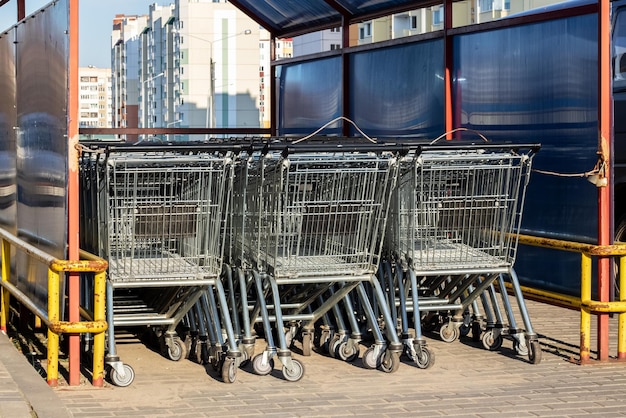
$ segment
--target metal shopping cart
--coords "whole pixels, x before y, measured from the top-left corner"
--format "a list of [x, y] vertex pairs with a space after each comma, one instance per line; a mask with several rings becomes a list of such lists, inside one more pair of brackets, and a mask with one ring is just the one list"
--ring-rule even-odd
[[120, 361], [115, 349], [115, 327], [149, 326], [162, 338], [167, 354], [173, 361], [186, 358], [188, 348], [178, 335], [176, 329], [182, 319], [208, 289], [215, 290], [223, 327], [228, 333], [228, 347], [222, 373], [225, 381], [233, 381], [240, 353], [234, 336], [220, 275], [222, 271], [224, 214], [228, 207], [226, 188], [233, 183], [232, 153], [216, 146], [169, 147], [164, 152], [151, 147], [123, 146], [95, 146], [83, 152], [81, 168], [85, 188], [83, 209], [90, 212], [91, 225], [84, 225], [95, 232], [86, 235], [93, 241], [85, 245], [109, 261], [107, 285], [108, 354], [105, 360], [113, 383], [120, 386], [128, 386], [135, 376], [132, 368]]
[[[420, 367], [428, 367], [432, 356], [422, 335], [421, 322], [432, 323], [434, 317], [442, 340], [450, 342], [458, 338], [468, 312], [477, 307], [476, 299], [492, 288], [495, 280], [502, 275], [507, 275], [513, 284], [514, 289], [520, 289], [513, 268], [517, 246], [517, 233], [521, 220], [526, 185], [528, 184], [532, 158], [540, 146], [524, 144], [508, 145], [480, 144], [476, 145], [441, 145], [423, 146], [420, 153], [406, 157], [402, 164], [389, 224], [387, 251], [392, 261], [383, 268], [390, 305], [397, 307], [406, 351]], [[529, 346], [528, 354], [532, 363], [540, 362], [541, 350], [529, 319], [521, 294], [516, 292], [526, 331], [511, 333], [520, 351]], [[413, 322], [416, 336], [412, 341], [408, 331], [408, 312], [413, 312]]]
[[[292, 358], [289, 346], [299, 329], [305, 354], [310, 354], [315, 323], [354, 290], [362, 303], [370, 303], [362, 285], [369, 282], [383, 301], [382, 289], [375, 276], [386, 220], [389, 198], [395, 182], [398, 164], [395, 151], [378, 147], [297, 146], [281, 144], [268, 144], [262, 152], [251, 153], [238, 169], [235, 184], [233, 241], [234, 257], [240, 272], [245, 271], [248, 289], [257, 290], [252, 305], [243, 304], [243, 316], [251, 314], [243, 323], [253, 323], [261, 317], [268, 347], [252, 359], [255, 373], [263, 375], [271, 373], [275, 355], [281, 362], [283, 375], [287, 380], [296, 381], [303, 377], [304, 369], [300, 361]], [[390, 372], [397, 369], [402, 346], [394, 329], [388, 329], [385, 341], [371, 307], [367, 306], [370, 327], [375, 335], [375, 343], [364, 354], [364, 365]], [[351, 350], [358, 352], [359, 331], [354, 329]], [[380, 308], [384, 317], [389, 318], [389, 308], [383, 303]], [[276, 324], [275, 334], [278, 339], [278, 350], [275, 345], [272, 322]]]

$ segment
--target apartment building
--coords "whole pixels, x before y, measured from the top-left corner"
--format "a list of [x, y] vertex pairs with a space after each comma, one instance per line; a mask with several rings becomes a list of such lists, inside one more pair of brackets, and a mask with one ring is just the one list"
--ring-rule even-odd
[[[139, 81], [139, 50], [140, 34], [146, 28], [148, 16], [144, 15], [140, 16], [135, 15], [129, 16], [120, 14], [116, 16], [113, 22], [111, 63], [112, 83], [112, 123], [114, 128], [129, 127], [138, 127], [139, 109], [138, 85]], [[136, 141], [138, 136], [132, 135], [125, 138], [130, 141]]]
[[87, 128], [108, 128], [112, 127], [113, 120], [112, 103], [112, 77], [110, 68], [98, 68], [91, 66], [79, 68], [79, 126]]

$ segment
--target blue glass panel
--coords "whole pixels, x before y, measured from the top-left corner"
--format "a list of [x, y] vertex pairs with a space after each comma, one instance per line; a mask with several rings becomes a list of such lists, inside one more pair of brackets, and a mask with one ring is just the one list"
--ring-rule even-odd
[[[282, 65], [277, 68], [278, 101], [279, 105], [278, 114], [278, 131], [280, 135], [300, 134], [307, 135], [315, 131], [334, 119], [340, 116], [342, 107], [341, 99], [342, 95], [341, 80], [341, 60], [339, 56], [319, 60], [293, 64]], [[339, 121], [319, 133], [324, 135], [339, 134], [341, 122]]]
[[432, 40], [389, 48], [360, 52], [350, 56], [350, 74], [351, 79], [350, 94], [350, 117], [368, 136], [385, 137], [407, 136], [433, 138], [440, 135], [444, 130], [443, 40]]
[[[455, 125], [478, 130], [494, 141], [538, 142], [543, 145], [534, 162], [534, 168], [559, 173], [583, 173], [593, 169], [597, 159], [597, 20], [595, 15], [586, 15], [455, 37], [454, 101], [461, 106], [456, 113]], [[597, 188], [582, 177], [561, 177], [534, 172], [531, 177], [522, 224], [527, 233], [571, 240], [592, 242], [596, 240], [597, 218]], [[525, 281], [540, 288], [575, 294], [579, 292], [579, 262], [572, 263], [572, 257], [564, 256], [554, 257], [544, 250], [521, 248], [515, 268]]]

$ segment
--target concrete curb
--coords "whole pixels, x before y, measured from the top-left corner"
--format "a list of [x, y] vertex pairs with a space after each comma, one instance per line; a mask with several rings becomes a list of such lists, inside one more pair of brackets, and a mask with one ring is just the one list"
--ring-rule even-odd
[[0, 333], [0, 417], [11, 417], [66, 418], [71, 416], [64, 404], [58, 397], [54, 391], [29, 363], [25, 357], [13, 346], [7, 335]]

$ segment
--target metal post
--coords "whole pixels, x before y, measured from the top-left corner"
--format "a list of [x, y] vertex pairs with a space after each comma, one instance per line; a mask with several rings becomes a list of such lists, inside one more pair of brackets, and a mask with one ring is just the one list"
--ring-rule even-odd
[[[78, 150], [79, 107], [78, 103], [79, 93], [79, 64], [78, 60], [79, 48], [79, 0], [69, 0], [69, 28], [68, 99], [68, 182], [68, 260], [79, 260], [79, 207]], [[78, 273], [69, 273], [68, 278], [68, 318], [70, 322], [80, 322], [80, 277]], [[69, 386], [76, 386], [80, 384], [80, 335], [69, 335]]]
[[[598, 51], [598, 78], [599, 82], [598, 91], [598, 114], [599, 126], [598, 153], [604, 166], [604, 172], [600, 174], [606, 179], [611, 179], [610, 168], [612, 149], [612, 136], [611, 111], [612, 107], [611, 90], [611, 44], [610, 0], [599, 0], [598, 25], [599, 30], [598, 37], [599, 44]], [[598, 246], [610, 245], [612, 233], [611, 223], [612, 213], [611, 190], [611, 182], [607, 180], [606, 184], [600, 186], [598, 190]], [[601, 302], [609, 302], [611, 293], [610, 258], [601, 256], [598, 261], [598, 297]], [[608, 347], [609, 343], [609, 315], [605, 313], [598, 313], [598, 356], [600, 361], [606, 361], [609, 357]]]
[[[452, 0], [444, 0], [444, 64], [445, 68], [444, 83], [444, 97], [445, 103], [444, 116], [445, 132], [450, 132], [453, 128], [453, 113], [452, 91], [453, 49], [453, 40], [451, 36], [449, 36], [448, 31], [453, 27], [452, 10]], [[446, 139], [452, 139], [451, 134], [446, 134]]]
[[[95, 333], [93, 339], [93, 368], [92, 385], [98, 387], [102, 387], [104, 382], [104, 362], [105, 340], [105, 332]], [[106, 297], [106, 272], [101, 272], [94, 275], [94, 294], [93, 319], [95, 322], [100, 321], [106, 321], [105, 311]]]

